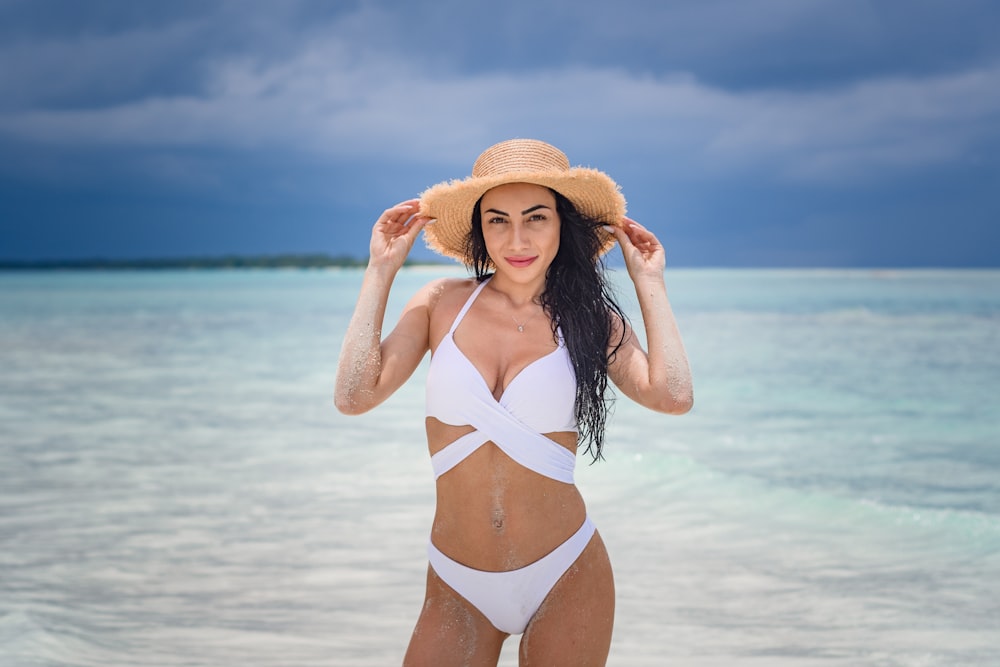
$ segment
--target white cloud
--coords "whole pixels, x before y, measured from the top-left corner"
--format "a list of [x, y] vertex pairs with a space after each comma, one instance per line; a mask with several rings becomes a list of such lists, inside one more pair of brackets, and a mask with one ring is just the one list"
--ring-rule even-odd
[[979, 142], [997, 139], [1000, 110], [1000, 67], [922, 78], [875, 79], [847, 87], [803, 92], [734, 92], [708, 86], [683, 73], [657, 77], [637, 75], [622, 69], [565, 68], [521, 73], [439, 74], [407, 54], [408, 44], [361, 44], [342, 32], [314, 40], [280, 61], [266, 62], [247, 57], [219, 62], [211, 71], [205, 95], [156, 97], [103, 108], [14, 110], [0, 114], [0, 132], [26, 141], [80, 146], [219, 147], [305, 151], [336, 157], [468, 163], [469, 157], [497, 138], [532, 134], [574, 144], [571, 154], [670, 155], [670, 162], [709, 172], [750, 169], [774, 174], [776, 178], [839, 181], [874, 173], [962, 161]]
[[965, 159], [981, 140], [996, 140], [1000, 135], [1000, 66], [987, 70], [919, 79], [872, 80], [846, 88], [805, 94], [778, 93], [738, 95], [733, 101], [739, 115], [718, 128], [708, 147], [708, 153], [724, 162], [772, 164], [789, 177], [826, 180], [868, 174], [875, 170], [942, 164]]

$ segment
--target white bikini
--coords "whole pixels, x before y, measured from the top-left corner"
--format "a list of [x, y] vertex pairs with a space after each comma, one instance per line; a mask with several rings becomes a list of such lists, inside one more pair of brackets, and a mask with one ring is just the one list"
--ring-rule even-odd
[[[574, 484], [575, 454], [542, 434], [577, 430], [575, 415], [576, 380], [568, 352], [560, 335], [557, 349], [528, 365], [509, 384], [498, 401], [479, 372], [454, 342], [454, 333], [471, 306], [488, 281], [480, 284], [470, 296], [433, 355], [428, 372], [426, 392], [426, 414], [446, 424], [457, 426], [472, 425], [475, 430], [457, 439], [432, 456], [431, 462], [436, 479], [451, 470], [485, 443], [492, 442], [517, 463], [537, 473], [566, 484]], [[574, 535], [539, 560], [519, 569], [501, 572], [489, 572], [470, 568], [448, 557], [429, 542], [428, 553], [430, 564], [443, 581], [482, 612], [498, 630], [511, 634], [520, 634], [558, 580], [585, 549], [596, 529], [588, 517]]]

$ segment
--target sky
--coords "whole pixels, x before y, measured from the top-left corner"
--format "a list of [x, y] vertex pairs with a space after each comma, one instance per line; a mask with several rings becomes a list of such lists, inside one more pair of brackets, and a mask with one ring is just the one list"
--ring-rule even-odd
[[[629, 215], [655, 231], [665, 248], [669, 267], [998, 267], [1000, 263], [1000, 5], [992, 0], [517, 0], [485, 3], [472, 0], [171, 0], [0, 0], [0, 260], [169, 257], [301, 253], [366, 256], [371, 227], [380, 212], [440, 181], [466, 177], [478, 153], [495, 142], [514, 137], [542, 138], [564, 150], [572, 164], [600, 168], [618, 181], [628, 201]], [[434, 258], [419, 240], [413, 258]]]

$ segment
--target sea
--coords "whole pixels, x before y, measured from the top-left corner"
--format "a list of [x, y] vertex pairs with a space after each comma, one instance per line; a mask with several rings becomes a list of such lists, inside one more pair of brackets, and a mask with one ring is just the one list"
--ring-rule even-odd
[[[422, 601], [435, 486], [423, 434], [423, 364], [401, 390], [369, 414], [345, 417], [332, 404], [337, 355], [362, 278], [361, 270], [15, 271], [0, 273], [0, 665], [6, 667], [399, 666]], [[1000, 270], [847, 270], [667, 269], [666, 282], [693, 369], [696, 406], [684, 416], [657, 415], [617, 396], [609, 422], [604, 462], [579, 456], [577, 478], [591, 515], [608, 546], [617, 584], [617, 612], [609, 666], [895, 667], [1000, 666]], [[465, 275], [463, 268], [404, 268], [393, 285], [387, 324], [421, 284], [440, 275]], [[620, 299], [640, 331], [642, 322], [625, 271], [610, 271]], [[500, 665], [517, 665], [517, 637], [506, 643]]]

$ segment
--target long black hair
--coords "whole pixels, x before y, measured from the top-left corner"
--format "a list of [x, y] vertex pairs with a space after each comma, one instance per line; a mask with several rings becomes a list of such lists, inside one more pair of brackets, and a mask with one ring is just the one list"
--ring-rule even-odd
[[[614, 396], [606, 396], [608, 388], [608, 362], [624, 341], [626, 316], [616, 301], [605, 276], [603, 261], [600, 257], [601, 238], [598, 233], [601, 227], [612, 222], [588, 217], [582, 213], [563, 195], [551, 189], [556, 201], [556, 211], [560, 219], [560, 241], [557, 253], [547, 272], [544, 290], [540, 298], [541, 304], [552, 323], [554, 338], [560, 328], [576, 375], [575, 415], [581, 440], [595, 461], [602, 459], [606, 420]], [[493, 264], [488, 254], [482, 229], [481, 198], [473, 210], [471, 229], [466, 242], [466, 255], [479, 283], [489, 277]], [[618, 339], [612, 344], [615, 317], [619, 318]]]

